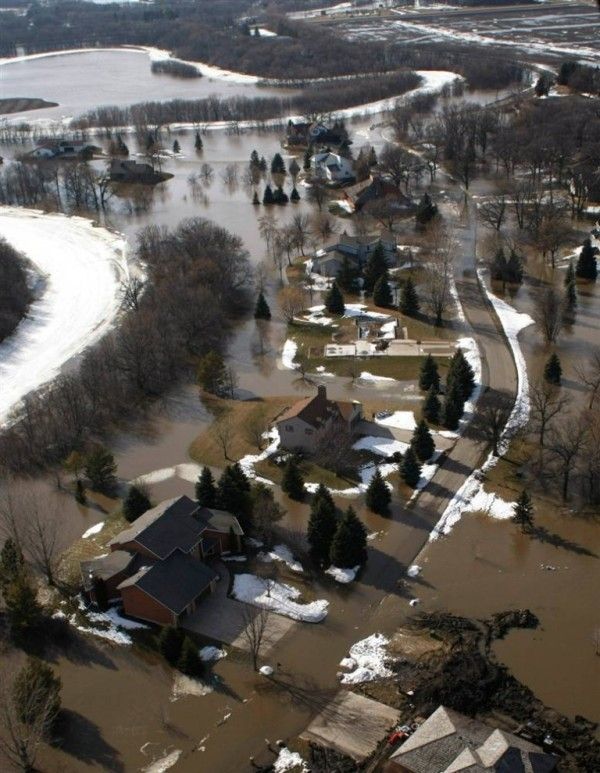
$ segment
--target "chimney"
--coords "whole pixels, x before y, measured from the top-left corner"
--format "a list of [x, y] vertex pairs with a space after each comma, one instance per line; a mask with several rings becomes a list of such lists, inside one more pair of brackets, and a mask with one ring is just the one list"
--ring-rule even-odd
[[325, 385], [318, 385], [317, 389], [318, 397], [323, 400], [327, 400], [327, 396], [326, 387]]

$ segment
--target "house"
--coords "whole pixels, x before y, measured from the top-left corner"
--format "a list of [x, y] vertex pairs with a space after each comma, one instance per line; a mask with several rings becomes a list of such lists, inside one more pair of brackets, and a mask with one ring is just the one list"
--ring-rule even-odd
[[357, 185], [352, 192], [347, 191], [348, 195], [352, 196], [355, 211], [360, 211], [365, 207], [375, 202], [384, 201], [400, 209], [410, 209], [413, 205], [411, 199], [402, 193], [398, 186], [390, 179], [381, 175], [377, 175], [372, 178], [360, 186]]
[[276, 423], [279, 434], [281, 448], [288, 451], [314, 453], [317, 449], [320, 441], [331, 428], [337, 425], [344, 427], [352, 437], [356, 434], [356, 428], [363, 415], [361, 403], [354, 401], [332, 401], [327, 398], [326, 386], [320, 385], [315, 396], [303, 398], [281, 414]]
[[155, 170], [150, 164], [137, 162], [130, 160], [113, 158], [110, 163], [109, 174], [111, 180], [115, 182], [130, 183], [136, 183], [150, 185], [154, 185], [172, 176]]
[[218, 575], [207, 562], [223, 553], [240, 551], [243, 531], [236, 517], [228, 512], [204, 507], [186, 496], [163, 501], [145, 513], [109, 542], [110, 552], [98, 558], [81, 563], [83, 589], [91, 601], [98, 601], [100, 592], [108, 602], [122, 602], [124, 614], [150, 622], [163, 625], [178, 625], [183, 618], [195, 610], [202, 597], [213, 592]]
[[384, 769], [385, 773], [446, 773], [464, 771], [474, 772], [495, 771], [499, 773], [548, 773], [556, 769], [556, 757], [543, 752], [540, 748], [519, 737], [470, 718], [441, 705], [403, 744], [392, 756]]
[[27, 154], [27, 158], [42, 159], [53, 159], [57, 158], [86, 160], [92, 158], [95, 154], [100, 153], [102, 149], [83, 141], [53, 140], [49, 140], [41, 143], [34, 149]]
[[348, 134], [343, 121], [336, 121], [330, 126], [318, 121], [312, 122], [295, 122], [291, 120], [288, 123], [286, 135], [286, 144], [289, 146], [297, 146], [324, 145], [338, 146], [349, 142], [348, 138]]
[[328, 184], [333, 185], [340, 185], [351, 182], [355, 180], [355, 174], [352, 162], [344, 157], [327, 150], [323, 152], [314, 154], [311, 159], [311, 171], [314, 176], [323, 180]]
[[337, 242], [317, 252], [312, 260], [311, 271], [329, 277], [337, 277], [346, 259], [351, 269], [361, 272], [370, 255], [378, 245], [382, 245], [387, 264], [391, 268], [397, 265], [398, 255], [396, 240], [392, 232], [383, 230], [378, 237], [368, 236], [357, 236], [349, 235], [344, 231], [340, 236]]

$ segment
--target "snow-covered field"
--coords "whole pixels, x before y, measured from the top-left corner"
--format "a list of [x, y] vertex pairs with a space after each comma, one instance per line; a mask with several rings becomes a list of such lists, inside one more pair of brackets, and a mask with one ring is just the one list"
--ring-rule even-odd
[[6, 423], [10, 413], [28, 393], [55, 378], [65, 363], [100, 338], [113, 324], [120, 308], [119, 286], [129, 273], [125, 240], [103, 228], [94, 227], [90, 220], [17, 208], [0, 207], [0, 235], [28, 258], [45, 280], [45, 291], [31, 306], [28, 316], [19, 324], [15, 332], [0, 345], [0, 425]]

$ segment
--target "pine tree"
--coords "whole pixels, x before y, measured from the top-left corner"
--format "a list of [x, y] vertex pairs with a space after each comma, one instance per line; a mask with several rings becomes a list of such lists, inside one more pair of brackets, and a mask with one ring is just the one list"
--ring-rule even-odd
[[255, 149], [251, 152], [250, 159], [250, 163], [249, 161], [250, 166], [255, 168], [260, 171], [260, 160], [257, 152]]
[[29, 657], [17, 674], [13, 686], [13, 704], [20, 722], [30, 726], [42, 721], [49, 732], [58, 716], [61, 706], [61, 680], [55, 674], [52, 668], [39, 659]]
[[596, 256], [599, 250], [591, 244], [591, 241], [588, 237], [583, 243], [576, 266], [576, 277], [596, 282], [597, 277], [597, 263]]
[[375, 248], [369, 256], [363, 271], [363, 288], [367, 296], [371, 294], [378, 279], [383, 275], [387, 275], [387, 264], [385, 258], [385, 253], [383, 245], [380, 240]]
[[390, 307], [393, 302], [393, 295], [388, 281], [387, 272], [385, 274], [381, 275], [375, 284], [373, 291], [373, 301], [376, 306], [381, 307]]
[[201, 506], [208, 508], [212, 508], [215, 506], [216, 494], [216, 488], [213, 475], [209, 467], [204, 466], [195, 485], [195, 495], [196, 499]]
[[292, 158], [292, 159], [289, 165], [289, 172], [293, 180], [295, 186], [296, 181], [299, 174], [301, 170], [296, 158]]
[[305, 152], [304, 154], [303, 161], [303, 167], [305, 171], [309, 171], [311, 167], [312, 149], [310, 146]]
[[199, 677], [202, 673], [203, 669], [203, 665], [198, 653], [198, 647], [190, 637], [186, 635], [181, 648], [181, 653], [177, 665], [177, 669], [182, 673], [190, 677]]
[[7, 618], [12, 639], [19, 646], [33, 642], [42, 620], [42, 610], [37, 600], [36, 592], [26, 572], [22, 571], [6, 589], [4, 596]]
[[97, 446], [86, 456], [85, 465], [85, 473], [89, 480], [93, 489], [105, 492], [110, 492], [114, 487], [116, 483], [116, 478], [115, 474], [117, 469], [113, 454], [107, 449], [101, 446]]
[[316, 491], [313, 495], [311, 506], [315, 507], [318, 502], [324, 501], [331, 510], [335, 513], [335, 504], [331, 493], [327, 487], [320, 483]]
[[127, 521], [131, 523], [152, 507], [151, 503], [147, 493], [144, 488], [132, 484], [123, 503], [123, 514]]
[[336, 280], [340, 288], [345, 292], [349, 293], [356, 292], [356, 288], [358, 276], [358, 272], [352, 265], [347, 255], [343, 255], [342, 264]]
[[464, 410], [464, 400], [458, 383], [454, 382], [447, 387], [445, 396], [442, 420], [443, 425], [450, 430], [455, 430], [459, 427], [459, 422]]
[[232, 477], [236, 482], [240, 489], [245, 492], [251, 492], [251, 485], [248, 477], [243, 470], [239, 462], [235, 462], [230, 468]]
[[281, 485], [282, 490], [293, 500], [302, 501], [304, 497], [304, 479], [301, 472], [298, 461], [295, 456], [290, 455], [287, 460], [284, 469]]
[[276, 190], [273, 193], [273, 203], [279, 205], [287, 204], [289, 202], [289, 198], [281, 186], [277, 186]]
[[417, 225], [423, 226], [430, 222], [437, 214], [438, 212], [437, 206], [433, 203], [428, 193], [425, 193], [418, 204], [415, 216]]
[[298, 191], [295, 185], [292, 189], [290, 196], [290, 200], [293, 202], [297, 202], [300, 200], [300, 196]]
[[178, 140], [175, 140], [173, 143], [173, 153], [175, 154], [179, 154], [181, 149]]
[[243, 480], [240, 474], [241, 470], [236, 469], [237, 465], [230, 465], [225, 468], [217, 485], [215, 504], [217, 508], [233, 513], [240, 521], [245, 532], [251, 528], [252, 504], [250, 493], [250, 487], [247, 479]]
[[217, 352], [211, 350], [204, 355], [199, 361], [197, 369], [197, 378], [199, 386], [206, 392], [220, 396], [223, 396], [227, 391], [227, 369], [222, 356]]
[[340, 520], [331, 544], [330, 553], [330, 560], [333, 565], [340, 568], [352, 568], [364, 564], [367, 559], [367, 533], [364, 526], [357, 516], [353, 508], [349, 507]]
[[252, 204], [256, 206], [259, 206], [260, 204], [260, 200], [258, 194], [259, 193], [255, 190], [253, 194]]
[[273, 192], [271, 186], [267, 184], [264, 191], [263, 200], [263, 205], [272, 205], [274, 202]]
[[513, 521], [519, 525], [520, 525], [523, 532], [530, 532], [533, 527], [533, 523], [534, 509], [529, 494], [524, 488], [513, 506], [514, 515], [513, 516]]
[[345, 312], [344, 298], [335, 280], [334, 280], [329, 291], [327, 293], [324, 300], [325, 306], [328, 312], [335, 315], [343, 315]]
[[387, 515], [389, 512], [389, 507], [391, 500], [391, 493], [380, 472], [379, 468], [377, 468], [372, 478], [366, 491], [365, 501], [368, 508], [374, 512], [381, 515]]
[[172, 666], [176, 666], [181, 655], [184, 635], [181, 629], [171, 626], [164, 626], [161, 631], [158, 638], [158, 649], [165, 660]]
[[313, 558], [319, 564], [328, 563], [331, 545], [334, 536], [338, 525], [338, 519], [334, 502], [331, 497], [319, 497], [315, 496], [312, 501], [307, 530], [307, 539], [310, 546], [310, 551]]
[[376, 166], [378, 162], [377, 155], [374, 147], [372, 145], [369, 152], [369, 158], [368, 160], [369, 166]]
[[421, 465], [413, 449], [410, 445], [405, 453], [400, 466], [400, 473], [401, 477], [406, 484], [413, 489], [416, 488], [421, 476]]
[[256, 302], [254, 314], [255, 319], [270, 320], [271, 318], [271, 312], [268, 304], [262, 291], [260, 291]]
[[447, 387], [451, 387], [453, 383], [456, 384], [463, 402], [469, 398], [475, 386], [474, 372], [471, 366], [466, 359], [460, 347], [456, 351], [451, 361], [447, 379]]
[[558, 355], [554, 352], [546, 363], [544, 370], [544, 379], [551, 384], [560, 385], [562, 376], [562, 367]]
[[271, 174], [286, 174], [286, 167], [283, 159], [280, 153], [276, 153], [273, 158], [271, 164]]
[[4, 595], [6, 590], [12, 583], [16, 581], [24, 569], [24, 558], [20, 549], [12, 538], [8, 537], [5, 541], [0, 553], [0, 590]]
[[427, 422], [435, 424], [440, 424], [441, 406], [437, 391], [434, 386], [431, 386], [427, 393], [423, 404], [422, 413], [423, 417]]
[[267, 164], [266, 160], [264, 156], [261, 156], [260, 160], [259, 161], [259, 168], [262, 174], [266, 173], [267, 169]]
[[201, 151], [203, 148], [203, 142], [201, 138], [200, 133], [197, 131], [195, 135], [195, 147], [196, 151]]
[[440, 384], [440, 377], [437, 363], [431, 354], [428, 354], [421, 364], [419, 379], [419, 388], [423, 391], [429, 391], [433, 387], [436, 393], [439, 392]]
[[418, 314], [420, 307], [419, 301], [415, 285], [411, 277], [408, 277], [401, 289], [400, 304], [400, 310], [404, 315], [414, 317]]
[[75, 485], [75, 499], [79, 505], [86, 505], [87, 501], [87, 498], [84, 484], [81, 479], [77, 479]]
[[428, 461], [433, 455], [435, 451], [435, 444], [428, 426], [423, 419], [415, 427], [411, 441], [411, 445], [418, 459], [422, 462]]
[[577, 307], [577, 297], [576, 278], [575, 269], [571, 260], [569, 264], [565, 277], [564, 284], [565, 284], [566, 300], [567, 307], [572, 311]]

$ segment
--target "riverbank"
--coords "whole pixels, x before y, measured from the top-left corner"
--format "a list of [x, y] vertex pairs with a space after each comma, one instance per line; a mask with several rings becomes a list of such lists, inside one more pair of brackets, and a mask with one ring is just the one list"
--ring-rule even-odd
[[12, 98], [0, 99], [0, 115], [4, 115], [58, 106], [58, 102], [53, 102], [38, 98], [30, 98], [25, 97], [21, 98]]

